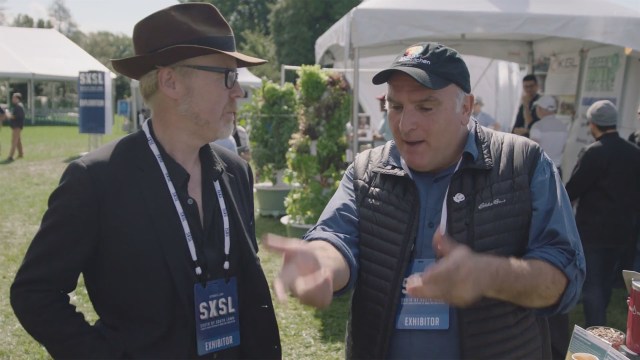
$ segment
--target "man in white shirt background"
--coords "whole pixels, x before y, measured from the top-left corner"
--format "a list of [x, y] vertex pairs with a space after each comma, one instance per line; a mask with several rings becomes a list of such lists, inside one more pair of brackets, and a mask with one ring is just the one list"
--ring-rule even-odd
[[554, 163], [561, 175], [560, 167], [564, 150], [564, 147], [568, 137], [568, 126], [556, 117], [557, 103], [554, 97], [549, 95], [544, 95], [534, 103], [536, 115], [541, 119], [532, 125], [530, 131], [530, 139], [537, 142]]

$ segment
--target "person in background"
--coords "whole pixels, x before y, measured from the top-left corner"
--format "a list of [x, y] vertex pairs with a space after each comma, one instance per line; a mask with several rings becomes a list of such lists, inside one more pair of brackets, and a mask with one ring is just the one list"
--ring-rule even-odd
[[216, 140], [211, 143], [215, 144], [224, 148], [236, 154], [238, 154], [236, 141], [233, 135], [229, 135], [228, 137]]
[[[102, 147], [69, 164], [50, 199], [40, 227], [28, 249], [11, 287], [11, 304], [20, 323], [54, 358], [101, 359], [278, 359], [282, 357], [278, 329], [268, 285], [257, 255], [258, 247], [255, 235], [252, 171], [245, 161], [209, 142], [231, 135], [239, 98], [244, 94], [238, 83], [237, 68], [262, 64], [267, 61], [236, 52], [234, 33], [216, 7], [207, 3], [181, 3], [158, 11], [139, 21], [133, 31], [134, 56], [111, 60], [115, 72], [140, 81], [141, 93], [152, 114], [140, 130]], [[68, 294], [75, 290], [81, 274], [97, 318], [96, 323], [90, 324], [71, 302]]]
[[569, 311], [578, 299], [585, 272], [583, 255], [569, 200], [553, 164], [538, 145], [525, 138], [479, 126], [471, 118], [473, 102], [468, 68], [458, 52], [441, 44], [428, 42], [413, 45], [405, 49], [389, 67], [373, 76], [373, 84], [387, 84], [388, 119], [395, 140], [360, 153], [349, 167], [316, 225], [300, 240], [267, 234], [262, 242], [269, 249], [283, 254], [283, 265], [273, 285], [276, 296], [283, 301], [289, 293], [302, 303], [320, 308], [329, 306], [334, 296], [353, 291], [347, 335], [346, 358], [351, 359], [498, 359], [551, 358], [549, 334], [545, 316]]
[[[634, 253], [634, 257], [632, 270], [640, 273], [640, 212], [637, 212], [636, 217], [635, 228], [634, 232], [636, 235], [636, 243], [632, 251]], [[628, 139], [629, 141], [639, 147], [640, 147], [640, 129], [630, 134]], [[637, 121], [640, 125], [640, 105], [637, 111]]]
[[567, 124], [562, 123], [556, 116], [557, 108], [557, 103], [554, 97], [549, 95], [544, 95], [534, 102], [536, 115], [541, 119], [532, 125], [530, 131], [530, 139], [538, 143], [551, 159], [562, 177], [561, 169], [560, 168], [564, 151], [564, 147], [569, 133]]
[[380, 110], [383, 114], [382, 119], [374, 135], [374, 140], [389, 141], [393, 139], [393, 135], [390, 129], [388, 121], [388, 115], [386, 107], [386, 94], [383, 94], [375, 98], [379, 101], [379, 106]]
[[17, 92], [12, 95], [11, 101], [13, 105], [11, 113], [8, 117], [10, 126], [12, 132], [11, 137], [11, 145], [8, 157], [4, 161], [4, 163], [9, 163], [14, 161], [14, 155], [17, 149], [18, 154], [17, 158], [23, 158], [23, 146], [21, 140], [21, 133], [24, 126], [25, 114], [22, 102], [22, 94]]
[[[566, 188], [571, 202], [577, 202], [575, 217], [585, 253], [587, 272], [582, 292], [586, 326], [607, 326], [606, 312], [610, 299], [614, 280], [622, 275], [616, 271], [619, 262], [626, 258], [625, 254], [634, 247], [636, 239], [635, 226], [636, 214], [640, 207], [640, 148], [621, 138], [617, 131], [618, 111], [614, 104], [607, 100], [600, 100], [593, 103], [588, 109], [586, 114], [590, 131], [596, 141], [581, 151]], [[630, 265], [622, 267], [629, 270]]]
[[521, 99], [521, 103], [518, 109], [514, 126], [511, 133], [527, 137], [529, 136], [529, 130], [532, 125], [540, 119], [535, 112], [533, 104], [541, 95], [538, 93], [539, 87], [536, 75], [530, 74], [523, 77], [523, 93]]
[[484, 126], [496, 130], [500, 130], [500, 124], [490, 115], [482, 111], [484, 104], [483, 100], [480, 96], [475, 97], [472, 115], [478, 122], [482, 126]]
[[237, 152], [245, 161], [249, 162], [251, 159], [251, 151], [249, 137], [247, 132], [245, 128], [240, 125], [236, 124], [235, 129], [233, 136], [236, 142], [237, 146]]
[[[0, 105], [0, 129], [2, 128], [4, 121], [6, 121], [7, 118], [5, 110]], [[1, 150], [1, 145], [0, 148]]]

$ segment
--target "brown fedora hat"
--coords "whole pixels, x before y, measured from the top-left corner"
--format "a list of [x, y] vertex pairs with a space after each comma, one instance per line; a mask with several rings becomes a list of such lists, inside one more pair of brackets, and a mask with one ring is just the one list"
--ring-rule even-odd
[[134, 27], [133, 40], [135, 55], [127, 58], [111, 60], [114, 69], [121, 74], [134, 79], [138, 79], [148, 72], [158, 67], [167, 66], [188, 58], [219, 53], [226, 54], [237, 59], [237, 67], [246, 67], [264, 64], [266, 60], [245, 55], [236, 51], [235, 39], [232, 29], [216, 7], [208, 3], [185, 3], [171, 6], [156, 12], [139, 21]]

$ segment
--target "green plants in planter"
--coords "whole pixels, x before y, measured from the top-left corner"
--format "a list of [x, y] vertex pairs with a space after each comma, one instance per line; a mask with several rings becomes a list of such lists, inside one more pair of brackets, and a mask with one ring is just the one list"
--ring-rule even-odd
[[302, 66], [298, 73], [298, 107], [299, 131], [293, 134], [290, 143], [290, 150], [287, 156], [288, 169], [286, 175], [289, 182], [301, 185], [291, 190], [285, 201], [288, 218], [286, 222], [300, 224], [314, 224], [335, 191], [346, 168], [345, 153], [348, 146], [345, 133], [345, 127], [350, 118], [351, 96], [348, 84], [341, 74], [324, 72], [319, 66]]
[[289, 148], [289, 141], [292, 135], [298, 128], [298, 121], [296, 116], [297, 104], [296, 90], [293, 85], [288, 83], [281, 86], [269, 81], [263, 81], [262, 87], [255, 92], [251, 102], [245, 105], [240, 112], [240, 117], [248, 120], [249, 128], [249, 136], [252, 149], [252, 160], [257, 177], [262, 182], [255, 184], [258, 212], [262, 215], [279, 216], [285, 214], [284, 198], [289, 192], [291, 186], [282, 182], [282, 175], [287, 165], [286, 154]]

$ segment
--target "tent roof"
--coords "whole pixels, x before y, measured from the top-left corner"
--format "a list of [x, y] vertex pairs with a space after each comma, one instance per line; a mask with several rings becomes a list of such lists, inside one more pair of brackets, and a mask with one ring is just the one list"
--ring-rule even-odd
[[0, 74], [0, 78], [50, 80], [76, 81], [79, 71], [110, 71], [108, 68], [66, 37], [54, 29], [26, 28], [0, 26]]
[[262, 80], [258, 77], [249, 71], [249, 70], [250, 69], [242, 67], [244, 68], [238, 68], [238, 77], [239, 75], [238, 82], [242, 85], [243, 85], [254, 88], [260, 87], [262, 84]]
[[559, 48], [566, 49], [563, 40], [572, 39], [566, 43], [576, 49], [593, 47], [599, 44], [608, 44], [631, 48], [640, 52], [640, 38], [633, 29], [640, 29], [640, 11], [631, 9], [606, 0], [463, 0], [451, 1], [429, 0], [366, 0], [356, 7], [335, 24], [316, 41], [316, 61], [320, 63], [328, 51], [341, 60], [345, 56], [344, 50], [350, 46], [361, 49], [361, 56], [398, 51], [411, 44], [425, 40], [442, 41], [464, 53], [496, 58], [523, 63], [529, 62], [532, 48], [535, 53], [550, 53]]

